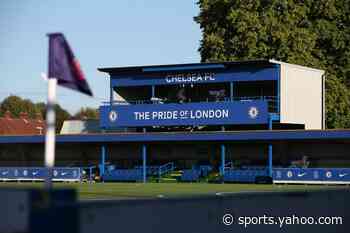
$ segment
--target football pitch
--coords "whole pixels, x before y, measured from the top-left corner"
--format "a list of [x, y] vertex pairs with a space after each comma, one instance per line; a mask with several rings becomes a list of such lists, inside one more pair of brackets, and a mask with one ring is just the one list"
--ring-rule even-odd
[[[149, 183], [145, 184], [141, 183], [55, 183], [53, 188], [73, 188], [77, 190], [79, 200], [87, 200], [120, 199], [154, 198], [160, 197], [164, 198], [169, 197], [184, 197], [206, 195], [218, 195], [228, 193], [251, 192], [259, 192], [274, 191], [278, 192], [293, 191], [303, 191], [325, 189], [344, 188], [344, 186], [298, 185], [281, 185], [249, 184], [219, 184], [197, 183]], [[0, 188], [10, 187], [15, 188], [43, 188], [44, 184], [42, 183], [17, 183], [0, 183]]]

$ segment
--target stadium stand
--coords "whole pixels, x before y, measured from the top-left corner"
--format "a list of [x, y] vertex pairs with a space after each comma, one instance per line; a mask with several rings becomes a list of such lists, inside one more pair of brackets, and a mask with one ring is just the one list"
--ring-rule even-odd
[[[71, 120], [64, 122], [61, 135], [57, 135], [57, 161], [60, 166], [83, 167], [83, 178], [89, 180], [100, 176], [106, 181], [131, 181], [156, 182], [162, 179], [186, 181], [231, 182], [253, 183], [267, 177], [281, 183], [303, 182], [344, 183], [350, 182], [350, 171], [322, 168], [315, 169], [310, 167], [350, 167], [349, 154], [350, 130], [325, 130], [325, 80], [324, 71], [271, 60], [257, 60], [238, 62], [184, 64], [151, 66], [102, 68], [98, 70], [108, 74], [110, 82], [109, 92], [111, 98], [100, 106], [100, 119], [91, 121], [87, 120]], [[23, 113], [20, 119], [14, 119], [7, 113], [0, 120], [0, 134], [7, 134], [0, 137], [0, 166], [36, 166], [42, 161], [44, 137], [40, 135], [18, 135], [27, 133], [26, 127], [32, 123]], [[33, 123], [31, 134], [40, 134], [43, 129]], [[267, 167], [247, 166], [241, 165], [259, 164]], [[78, 166], [71, 161], [82, 161]], [[16, 130], [9, 129], [16, 124]], [[93, 164], [97, 168], [89, 168]]]

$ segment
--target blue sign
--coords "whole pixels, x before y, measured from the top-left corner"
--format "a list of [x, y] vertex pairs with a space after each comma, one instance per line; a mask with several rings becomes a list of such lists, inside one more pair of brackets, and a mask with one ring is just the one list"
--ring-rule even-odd
[[[41, 167], [0, 167], [0, 180], [44, 180], [47, 176], [48, 172], [47, 168]], [[53, 169], [52, 180], [63, 181], [79, 181], [81, 177], [81, 173], [80, 168], [74, 167], [66, 168], [68, 167], [55, 167]]]
[[111, 86], [135, 86], [158, 85], [175, 85], [182, 84], [205, 83], [215, 83], [237, 81], [253, 81], [278, 80], [278, 66], [273, 67], [253, 68], [246, 69], [232, 70], [227, 72], [223, 72], [215, 73], [209, 71], [207, 72], [188, 72], [180, 73], [158, 74], [127, 75], [123, 76], [111, 76]]
[[273, 181], [276, 183], [350, 183], [350, 168], [273, 168]]
[[121, 127], [150, 126], [166, 126], [189, 125], [197, 126], [202, 125], [222, 125], [245, 124], [264, 124], [268, 122], [268, 104], [264, 101], [234, 101], [232, 102], [218, 102], [174, 104], [156, 104], [122, 105], [109, 105], [100, 107], [100, 123], [102, 128]]

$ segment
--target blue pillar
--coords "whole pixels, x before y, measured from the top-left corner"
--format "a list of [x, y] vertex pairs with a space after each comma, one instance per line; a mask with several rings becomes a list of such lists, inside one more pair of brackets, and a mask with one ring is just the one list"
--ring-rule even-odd
[[147, 155], [146, 146], [144, 143], [142, 146], [142, 157], [143, 167], [142, 165], [143, 173], [143, 183], [146, 183], [147, 175], [147, 173], [146, 168], [147, 170], [146, 159], [147, 159], [146, 156]]
[[269, 119], [269, 123], [268, 124], [269, 130], [272, 130], [273, 128], [273, 122], [271, 114], [270, 113]]
[[110, 103], [112, 106], [113, 102], [113, 89], [111, 86], [110, 91]]
[[277, 104], [276, 102], [277, 106], [277, 113], [280, 114], [280, 103], [281, 93], [280, 86], [281, 80], [280, 82], [281, 78], [281, 66], [279, 66], [278, 70], [277, 68], [278, 72], [277, 85]]
[[104, 175], [105, 171], [105, 167], [106, 151], [106, 146], [104, 145], [102, 145], [101, 150], [101, 154], [100, 169], [100, 176], [102, 177]]
[[221, 144], [221, 170], [220, 172], [222, 176], [224, 175], [225, 171], [225, 157], [226, 149], [224, 144]]
[[155, 96], [155, 87], [156, 86], [152, 85], [152, 98], [156, 97]]
[[[271, 143], [268, 146], [268, 168], [269, 176], [272, 177], [272, 172], [273, 162], [272, 164], [273, 156], [273, 147]], [[269, 130], [272, 130], [273, 125], [272, 118], [270, 115], [269, 120]]]
[[269, 176], [272, 177], [272, 169], [273, 163], [272, 165], [273, 150], [272, 144], [269, 144], [268, 149], [268, 166]]
[[110, 104], [111, 106], [114, 100], [113, 97], [113, 90], [112, 79], [110, 79]]
[[89, 181], [91, 182], [93, 179], [92, 175], [92, 171], [93, 167], [89, 167]]

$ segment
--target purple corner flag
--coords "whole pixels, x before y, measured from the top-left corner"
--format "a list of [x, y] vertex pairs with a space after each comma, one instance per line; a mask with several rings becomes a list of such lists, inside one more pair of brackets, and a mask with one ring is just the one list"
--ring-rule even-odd
[[81, 92], [87, 95], [92, 96], [92, 92], [83, 74], [78, 61], [75, 57], [67, 41], [62, 33], [48, 33], [49, 41], [49, 71], [48, 78], [56, 78], [59, 85]]

